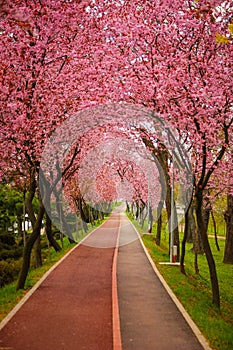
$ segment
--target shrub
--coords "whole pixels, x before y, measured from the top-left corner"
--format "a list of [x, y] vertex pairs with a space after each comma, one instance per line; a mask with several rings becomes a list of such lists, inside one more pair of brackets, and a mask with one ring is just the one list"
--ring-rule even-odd
[[7, 284], [11, 283], [18, 275], [21, 267], [21, 259], [16, 261], [12, 259], [13, 260], [4, 261], [0, 261], [0, 287], [2, 287]]
[[19, 259], [22, 255], [23, 251], [23, 247], [15, 246], [13, 247], [10, 248], [12, 249], [1, 249], [0, 252], [0, 260], [15, 259]]
[[4, 244], [10, 245], [11, 246], [16, 244], [15, 239], [13, 235], [14, 234], [8, 233], [1, 233], [0, 236], [0, 242]]

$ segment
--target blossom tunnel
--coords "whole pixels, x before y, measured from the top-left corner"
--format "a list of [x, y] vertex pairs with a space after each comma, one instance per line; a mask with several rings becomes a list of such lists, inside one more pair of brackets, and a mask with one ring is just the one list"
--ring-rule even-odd
[[[161, 117], [155, 115], [148, 109], [132, 104], [109, 104], [86, 109], [71, 117], [58, 127], [46, 145], [42, 158], [40, 170], [40, 189], [45, 208], [53, 223], [61, 231], [73, 240], [79, 240], [77, 225], [81, 226], [86, 231], [90, 216], [98, 217], [101, 213], [109, 211], [113, 202], [122, 202], [135, 207], [135, 215], [143, 222], [148, 217], [148, 227], [152, 222], [152, 213], [156, 210], [156, 216], [158, 220], [165, 202], [171, 230], [171, 210], [174, 205], [172, 197], [172, 178], [177, 183], [176, 192], [182, 202], [184, 209], [188, 207], [192, 190], [192, 173], [186, 151], [182, 146], [176, 133]], [[178, 224], [177, 219], [172, 226], [174, 231]]]

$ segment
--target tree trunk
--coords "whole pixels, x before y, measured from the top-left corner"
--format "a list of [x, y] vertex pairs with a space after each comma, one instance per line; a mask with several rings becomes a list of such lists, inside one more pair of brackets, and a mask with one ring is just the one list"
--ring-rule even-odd
[[186, 212], [185, 215], [185, 221], [184, 234], [182, 242], [181, 256], [180, 263], [180, 271], [184, 274], [186, 274], [184, 265], [185, 253], [186, 244], [188, 235], [189, 223], [189, 211], [190, 207], [189, 207]]
[[[174, 207], [174, 228], [173, 232], [174, 238], [174, 245], [178, 246], [177, 247], [177, 261], [179, 261], [180, 255], [180, 250], [179, 235], [178, 224], [177, 213], [175, 205], [175, 203], [173, 203]], [[169, 232], [171, 232], [171, 189], [169, 179], [167, 182], [167, 195], [165, 200], [167, 215], [169, 222]], [[170, 236], [169, 238], [169, 248], [170, 246]], [[170, 255], [170, 250], [169, 253]]]
[[144, 217], [143, 213], [145, 208], [145, 204], [143, 202], [140, 206], [139, 211], [139, 222], [142, 228], [143, 228], [144, 224]]
[[23, 225], [23, 221], [22, 216], [17, 216], [17, 221], [18, 237], [19, 237], [23, 239], [23, 231], [22, 227]]
[[177, 261], [180, 261], [180, 243], [179, 236], [178, 221], [177, 212], [175, 204], [175, 201], [174, 203], [174, 222], [175, 226], [174, 231], [174, 245], [177, 246]]
[[87, 221], [87, 218], [86, 218], [84, 210], [83, 211], [82, 199], [80, 196], [77, 201], [78, 207], [79, 212], [82, 220], [83, 229], [86, 233], [88, 229]]
[[226, 240], [225, 244], [224, 257], [223, 261], [224, 263], [233, 264], [233, 195], [229, 194], [228, 193], [227, 200], [227, 209], [224, 216], [226, 223]]
[[42, 223], [42, 220], [45, 212], [43, 204], [41, 202], [40, 206], [38, 216], [33, 228], [33, 231], [28, 239], [24, 248], [23, 259], [23, 261], [17, 286], [17, 290], [19, 289], [23, 289], [25, 285], [25, 283], [30, 265], [31, 252], [34, 244], [37, 238], [39, 237]]
[[204, 254], [204, 249], [201, 236], [201, 233], [195, 220], [194, 215], [194, 208], [196, 212], [196, 209], [195, 204], [193, 203], [190, 209], [189, 217], [191, 230], [193, 238], [192, 239], [193, 243], [193, 247], [192, 250], [194, 253], [195, 254]]
[[209, 204], [208, 202], [206, 206], [203, 210], [203, 219], [204, 221], [206, 234], [208, 235], [208, 229], [209, 223], [210, 213], [211, 209]]
[[202, 190], [197, 189], [195, 194], [196, 200], [196, 213], [198, 229], [201, 234], [203, 244], [206, 257], [209, 268], [210, 276], [212, 291], [212, 301], [219, 309], [220, 307], [220, 301], [219, 288], [217, 275], [215, 263], [209, 243], [206, 229], [206, 225], [203, 218], [203, 195]]
[[[45, 232], [48, 240], [50, 244], [55, 250], [56, 251], [60, 251], [61, 249], [60, 245], [56, 241], [53, 236], [52, 229], [52, 223], [51, 216], [52, 218], [51, 211], [51, 193], [52, 193], [50, 184], [49, 183], [42, 172], [40, 174], [42, 180], [41, 183], [45, 186], [39, 186], [42, 191], [41, 195], [43, 195], [43, 200], [45, 204], [46, 209], [45, 218]], [[58, 212], [59, 222], [60, 223], [61, 223], [61, 219], [60, 215], [61, 211], [61, 202], [59, 207], [56, 200], [56, 207]], [[54, 193], [57, 200], [58, 196], [56, 189], [54, 189]], [[63, 235], [62, 231], [60, 235]], [[62, 243], [63, 245], [63, 241], [62, 239]]]
[[136, 207], [135, 220], [138, 220], [139, 214], [139, 205], [137, 201], [136, 203]]
[[161, 201], [158, 203], [157, 212], [157, 229], [156, 240], [155, 240], [157, 245], [160, 246], [161, 240], [162, 223], [162, 215], [163, 201]]
[[216, 222], [213, 211], [211, 208], [211, 215], [213, 223], [214, 229], [215, 244], [218, 251], [220, 251], [220, 248], [218, 243], [217, 230]]
[[[101, 221], [104, 219], [104, 214], [103, 210], [104, 210], [103, 206], [100, 202], [100, 204], [98, 204], [97, 211], [97, 218], [100, 222]], [[83, 219], [83, 223], [85, 223], [84, 221]], [[88, 226], [87, 229], [88, 231]]]
[[148, 213], [148, 228], [147, 232], [150, 233], [152, 232], [153, 221], [153, 217], [152, 208], [149, 204]]
[[194, 204], [192, 203], [188, 211], [188, 231], [187, 242], [190, 243], [194, 243], [195, 233], [197, 230], [197, 228], [194, 215]]
[[35, 242], [33, 247], [34, 257], [34, 264], [33, 264], [35, 269], [41, 266], [42, 266], [42, 262], [41, 247], [41, 241], [40, 234], [39, 234]]
[[33, 168], [30, 175], [30, 185], [29, 190], [28, 197], [25, 203], [28, 215], [33, 227], [33, 231], [27, 241], [24, 248], [23, 259], [22, 265], [18, 282], [17, 289], [23, 289], [24, 287], [30, 265], [31, 253], [33, 246], [40, 234], [41, 227], [44, 214], [45, 210], [40, 197], [40, 204], [39, 211], [37, 217], [36, 217], [33, 206], [32, 202], [35, 195], [37, 185], [35, 177], [35, 171]]
[[144, 224], [147, 216], [147, 212], [146, 208], [148, 207], [144, 207], [144, 210], [142, 212], [141, 224], [142, 230], [144, 228]]
[[[63, 232], [68, 238], [70, 243], [75, 243], [69, 226], [67, 223], [66, 219], [62, 205], [62, 202], [61, 202], [59, 193], [54, 189], [53, 192], [56, 198], [56, 209], [58, 214], [59, 220], [59, 226], [61, 234], [61, 238], [62, 236], [63, 237]], [[62, 238], [62, 242], [63, 242], [63, 238]]]
[[186, 250], [186, 242], [188, 241], [190, 230], [190, 218], [194, 220], [195, 223], [195, 221], [193, 217], [193, 189], [192, 192], [186, 190], [184, 200], [185, 198], [185, 203], [188, 203], [188, 206], [186, 207], [185, 218], [184, 237], [183, 235], [182, 245], [181, 256], [180, 265], [180, 269], [181, 273], [186, 274], [185, 269], [184, 262]]
[[134, 203], [131, 203], [131, 212], [130, 210], [131, 215], [134, 215]]
[[199, 274], [198, 259], [198, 253], [195, 252], [194, 255], [194, 262], [195, 272], [198, 276]]
[[54, 251], [60, 251], [61, 249], [61, 248], [57, 241], [54, 239], [52, 231], [52, 223], [50, 218], [48, 214], [46, 213], [45, 227], [45, 231], [49, 242], [51, 246], [56, 250]]

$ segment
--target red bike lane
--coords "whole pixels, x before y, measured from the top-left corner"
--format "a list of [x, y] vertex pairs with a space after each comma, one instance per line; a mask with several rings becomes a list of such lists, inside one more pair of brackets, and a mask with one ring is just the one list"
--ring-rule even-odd
[[[113, 341], [117, 343], [113, 336], [113, 319], [115, 320], [113, 313], [112, 304], [116, 304], [116, 293], [114, 298], [114, 292], [112, 288], [112, 281], [113, 263], [120, 222], [119, 213], [113, 213], [111, 217], [100, 227], [87, 237], [84, 243], [77, 246], [48, 276], [5, 326], [0, 330], [0, 349], [35, 350], [58, 350], [62, 349], [69, 350], [78, 349], [109, 350], [113, 349]], [[114, 309], [117, 310], [117, 304]]]

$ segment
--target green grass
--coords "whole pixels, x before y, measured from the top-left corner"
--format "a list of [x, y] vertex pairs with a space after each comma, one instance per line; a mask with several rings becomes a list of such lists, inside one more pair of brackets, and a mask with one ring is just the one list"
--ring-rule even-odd
[[[233, 265], [222, 264], [225, 240], [219, 240], [220, 252], [218, 252], [215, 246], [214, 239], [210, 239], [213, 254], [215, 259], [219, 283], [221, 300], [221, 311], [212, 305], [212, 295], [208, 268], [205, 256], [199, 255], [198, 262], [200, 274], [196, 276], [194, 268], [194, 255], [191, 250], [192, 244], [186, 244], [186, 256], [185, 260], [186, 276], [181, 273], [178, 266], [160, 265], [159, 262], [169, 261], [168, 250], [168, 233], [163, 233], [160, 247], [156, 246], [154, 234], [150, 235], [146, 234], [142, 236], [143, 241], [158, 269], [169, 285], [175, 294], [181, 302], [208, 341], [212, 348], [218, 350], [228, 350], [233, 349]], [[142, 235], [144, 233], [138, 224], [134, 222], [135, 226]]]
[[[31, 268], [29, 271], [24, 290], [16, 290], [17, 280], [1, 288], [0, 289], [0, 321], [6, 316], [21, 299], [35, 284], [50, 268], [66, 254], [69, 250], [73, 248], [75, 244], [70, 244], [67, 237], [64, 237], [64, 246], [62, 251], [57, 252], [52, 248], [48, 249], [48, 248], [42, 250], [43, 262], [43, 266], [36, 269]], [[83, 234], [83, 237], [92, 231], [106, 220], [99, 221], [94, 225], [89, 227], [87, 234]], [[81, 236], [79, 240], [83, 239]]]

